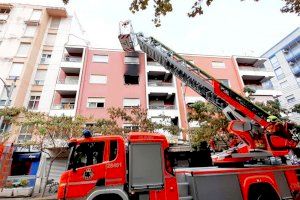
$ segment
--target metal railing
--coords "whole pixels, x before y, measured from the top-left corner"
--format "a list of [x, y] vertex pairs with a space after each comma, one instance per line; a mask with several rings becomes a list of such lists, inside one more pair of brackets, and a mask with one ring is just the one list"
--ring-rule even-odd
[[171, 82], [164, 82], [160, 81], [162, 82], [150, 81], [148, 82], [148, 86], [152, 86], [157, 87], [161, 86], [164, 87], [168, 87], [173, 86], [173, 83]]
[[57, 82], [59, 84], [69, 84], [74, 85], [78, 84], [79, 78], [80, 77], [76, 78], [72, 78], [58, 79]]
[[239, 69], [242, 70], [249, 71], [253, 71], [258, 72], [256, 71], [268, 72], [272, 72], [272, 71], [267, 69], [263, 67], [264, 68], [258, 67], [253, 67], [243, 66], [239, 66]]
[[162, 66], [157, 62], [147, 62], [147, 65], [156, 66]]
[[75, 108], [75, 107], [74, 103], [65, 103], [61, 104], [53, 104], [52, 107], [53, 110], [71, 110]]
[[149, 105], [149, 109], [165, 110], [172, 110], [176, 109], [176, 106], [174, 105]]
[[275, 88], [269, 87], [265, 87], [261, 85], [245, 85], [246, 88], [249, 88], [255, 90], [272, 90]]
[[81, 62], [82, 61], [82, 57], [68, 56], [67, 56], [63, 58], [63, 61], [68, 62]]

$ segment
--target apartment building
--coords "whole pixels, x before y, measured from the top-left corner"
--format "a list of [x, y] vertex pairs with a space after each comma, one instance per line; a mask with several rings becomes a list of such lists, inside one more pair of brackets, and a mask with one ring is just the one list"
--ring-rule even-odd
[[248, 88], [252, 89], [253, 93], [248, 94], [253, 101], [258, 102], [265, 102], [269, 100], [273, 100], [283, 94], [280, 90], [275, 90], [271, 81], [271, 78], [276, 77], [273, 71], [265, 66], [264, 64], [266, 60], [265, 58], [254, 57], [240, 56], [233, 56], [233, 59], [238, 69], [238, 73], [242, 80], [243, 88]]
[[[0, 4], [0, 77], [5, 85], [1, 81], [0, 88], [0, 109], [5, 106], [24, 107], [32, 111], [44, 112], [53, 115], [60, 115], [75, 116], [79, 89], [86, 47], [88, 43], [83, 37], [83, 31], [77, 19], [73, 14], [68, 12], [64, 7], [57, 7], [22, 4], [10, 3], [12, 4]], [[14, 181], [17, 174], [30, 181], [28, 185], [32, 187], [42, 179], [36, 178], [43, 174], [49, 160], [47, 157], [32, 146], [26, 148], [22, 147], [23, 143], [32, 139], [32, 134], [28, 131], [28, 127], [24, 127], [12, 126], [10, 122], [4, 121], [1, 127], [1, 133], [10, 131], [10, 141], [15, 143], [15, 150], [13, 156], [12, 169], [12, 173], [8, 180]], [[10, 88], [12, 84], [15, 84], [10, 100], [7, 105], [6, 88]], [[58, 160], [54, 165], [54, 169], [58, 169], [61, 162]], [[50, 176], [60, 176], [54, 173]]]
[[[275, 89], [282, 91], [282, 96], [278, 98], [282, 106], [290, 111], [293, 107], [295, 105], [300, 103], [300, 26], [276, 44], [265, 53], [261, 56], [267, 58], [265, 65], [266, 67], [274, 72], [276, 76], [270, 80], [271, 81]], [[291, 113], [289, 118], [299, 123], [300, 123], [300, 115], [296, 113]]]
[[[126, 53], [120, 50], [97, 49], [91, 48], [87, 50], [86, 57], [86, 61], [84, 65], [82, 83], [80, 87], [80, 94], [77, 109], [77, 114], [96, 119], [103, 118], [108, 118], [107, 108], [118, 107], [129, 108], [139, 106], [144, 109], [147, 108], [145, 92], [146, 93], [145, 59], [144, 53]], [[126, 124], [122, 125], [130, 128], [130, 124]]]

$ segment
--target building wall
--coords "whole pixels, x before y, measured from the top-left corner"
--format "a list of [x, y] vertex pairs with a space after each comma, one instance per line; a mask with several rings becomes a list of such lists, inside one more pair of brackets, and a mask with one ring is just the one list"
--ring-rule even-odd
[[[185, 55], [184, 57], [188, 60], [193, 61], [194, 64], [207, 73], [213, 76], [214, 78], [219, 79], [228, 80], [229, 84], [229, 87], [239, 94], [243, 94], [243, 84], [237, 70], [237, 66], [236, 66], [232, 57], [215, 56], [195, 55]], [[187, 117], [186, 104], [205, 100], [203, 98], [187, 86], [182, 87], [181, 81], [177, 79], [177, 88], [179, 96], [179, 105], [181, 120], [182, 128], [187, 130], [188, 126], [187, 121]], [[224, 63], [224, 67], [214, 68], [212, 65], [213, 62], [217, 62]]]
[[[300, 27], [292, 32], [271, 48], [264, 54], [262, 56], [269, 59], [265, 62], [266, 67], [267, 67], [275, 72], [279, 67], [283, 73], [282, 77], [277, 75], [273, 78], [271, 80], [274, 86], [274, 88], [281, 91], [283, 95], [278, 98], [282, 106], [287, 109], [291, 111], [294, 105], [300, 103], [300, 56], [299, 58], [300, 52]], [[296, 113], [291, 113], [289, 118], [299, 123], [300, 123], [300, 115]], [[293, 60], [294, 64], [289, 63], [288, 60]], [[287, 99], [293, 98], [291, 97], [295, 97], [292, 101]], [[273, 64], [277, 60], [279, 64]]]
[[[140, 100], [141, 108], [146, 108], [146, 90], [145, 67], [145, 57], [143, 53], [139, 53], [139, 85], [126, 85], [124, 82], [124, 75], [127, 66], [124, 62], [125, 53], [121, 51], [108, 50], [94, 49], [88, 49], [86, 56], [86, 61], [84, 65], [83, 76], [81, 85], [80, 89], [80, 93], [77, 110], [77, 114], [79, 114], [88, 117], [92, 116], [97, 119], [100, 118], [108, 118], [107, 109], [111, 107], [123, 107], [123, 98], [139, 98]], [[87, 108], [87, 101], [89, 97], [98, 97], [105, 98], [105, 104], [104, 108]], [[103, 75], [107, 76], [107, 84], [101, 84], [89, 83], [90, 75]], [[108, 62], [93, 62], [93, 55], [108, 55]]]

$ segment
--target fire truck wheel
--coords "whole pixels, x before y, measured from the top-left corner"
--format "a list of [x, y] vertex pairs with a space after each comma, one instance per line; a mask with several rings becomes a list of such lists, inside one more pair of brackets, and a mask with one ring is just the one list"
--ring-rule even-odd
[[99, 195], [92, 199], [95, 200], [123, 200], [119, 195], [115, 194], [101, 194], [103, 195]]
[[280, 200], [279, 196], [278, 195], [274, 189], [273, 189], [271, 185], [267, 184], [255, 184], [250, 186], [249, 195], [249, 200]]

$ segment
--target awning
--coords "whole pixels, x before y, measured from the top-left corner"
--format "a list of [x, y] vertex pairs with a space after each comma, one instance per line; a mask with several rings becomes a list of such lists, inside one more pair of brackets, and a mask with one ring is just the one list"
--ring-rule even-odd
[[41, 153], [16, 153], [13, 155], [13, 159], [16, 160], [20, 161], [29, 160], [35, 160], [40, 159]]

